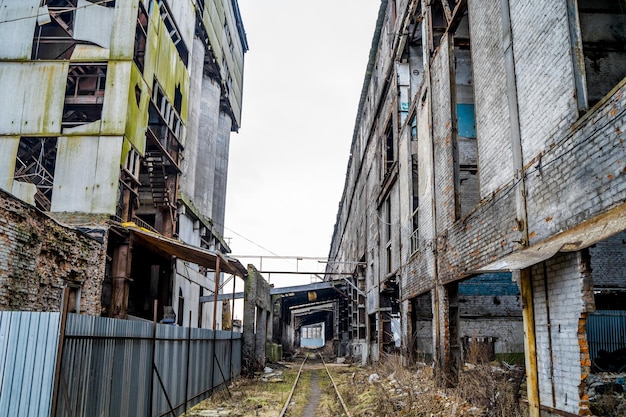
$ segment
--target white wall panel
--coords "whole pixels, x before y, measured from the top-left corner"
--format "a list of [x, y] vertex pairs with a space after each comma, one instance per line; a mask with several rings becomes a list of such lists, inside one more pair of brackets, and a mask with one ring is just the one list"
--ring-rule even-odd
[[58, 147], [51, 212], [74, 212], [114, 214], [117, 197], [117, 190], [119, 178], [120, 160], [123, 137], [78, 137], [59, 137], [58, 142]]
[[15, 170], [15, 160], [19, 145], [19, 137], [15, 136], [9, 136], [7, 137], [0, 137], [0, 187], [6, 191], [11, 192], [14, 172]]
[[9, 59], [28, 60], [31, 56], [32, 44], [33, 38], [37, 24], [37, 15], [39, 11], [39, 0], [0, 0], [0, 36], [0, 59]]

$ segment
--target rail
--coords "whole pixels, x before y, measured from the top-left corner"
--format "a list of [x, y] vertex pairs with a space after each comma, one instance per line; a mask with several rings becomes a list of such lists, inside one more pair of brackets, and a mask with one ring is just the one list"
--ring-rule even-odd
[[[278, 417], [284, 417], [291, 402], [294, 393], [308, 357], [308, 354], [307, 354], [301, 364], [287, 399]], [[343, 399], [323, 357], [321, 353], [317, 352], [325, 369], [326, 373], [330, 380], [335, 391], [335, 393], [344, 411], [344, 415], [348, 417], [352, 417], [348, 409], [346, 404]]]

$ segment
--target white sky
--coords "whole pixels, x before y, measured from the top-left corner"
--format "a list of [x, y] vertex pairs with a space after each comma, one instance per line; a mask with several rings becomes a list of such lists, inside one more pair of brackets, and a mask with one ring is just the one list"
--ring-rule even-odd
[[[238, 133], [231, 136], [225, 227], [225, 237], [229, 240], [233, 255], [270, 255], [312, 257], [324, 257], [328, 255], [339, 202], [341, 198], [358, 104], [378, 12], [381, 0], [238, 0], [249, 45], [245, 58], [242, 125]], [[262, 270], [296, 270], [296, 261], [263, 259]], [[269, 281], [277, 286], [294, 285], [310, 282], [310, 277], [272, 275]], [[314, 261], [298, 261], [299, 271], [323, 271], [324, 265]], [[259, 259], [238, 257], [244, 265], [251, 263], [261, 270]]]

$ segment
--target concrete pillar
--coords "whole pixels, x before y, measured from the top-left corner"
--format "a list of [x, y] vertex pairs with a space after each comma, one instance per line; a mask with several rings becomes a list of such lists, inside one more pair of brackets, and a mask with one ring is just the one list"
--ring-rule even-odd
[[219, 119], [215, 151], [215, 166], [212, 202], [212, 217], [216, 224], [216, 229], [222, 236], [224, 232], [223, 227], [225, 216], [226, 195], [228, 164], [229, 156], [230, 136], [232, 125], [232, 119], [226, 113], [220, 112]]
[[213, 217], [213, 204], [216, 146], [218, 135], [220, 99], [221, 91], [219, 83], [204, 74], [202, 81], [202, 95], [200, 103], [200, 116], [198, 132], [197, 161], [195, 168], [195, 184], [193, 197], [196, 206], [202, 214], [209, 218]]

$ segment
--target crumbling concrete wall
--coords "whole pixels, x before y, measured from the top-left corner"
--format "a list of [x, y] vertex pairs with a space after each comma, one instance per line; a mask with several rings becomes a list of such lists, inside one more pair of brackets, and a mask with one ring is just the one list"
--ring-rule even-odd
[[74, 229], [65, 227], [33, 207], [0, 190], [0, 309], [7, 310], [36, 311], [59, 311], [64, 287], [69, 286], [80, 291], [80, 306], [77, 312], [98, 316], [101, 312], [101, 293], [105, 270], [106, 243], [96, 240]]
[[265, 366], [266, 360], [265, 348], [266, 342], [271, 342], [272, 306], [270, 292], [270, 284], [262, 277], [254, 266], [248, 264], [248, 275], [244, 280], [244, 300], [243, 323], [243, 367], [246, 372], [251, 373], [261, 369]]

